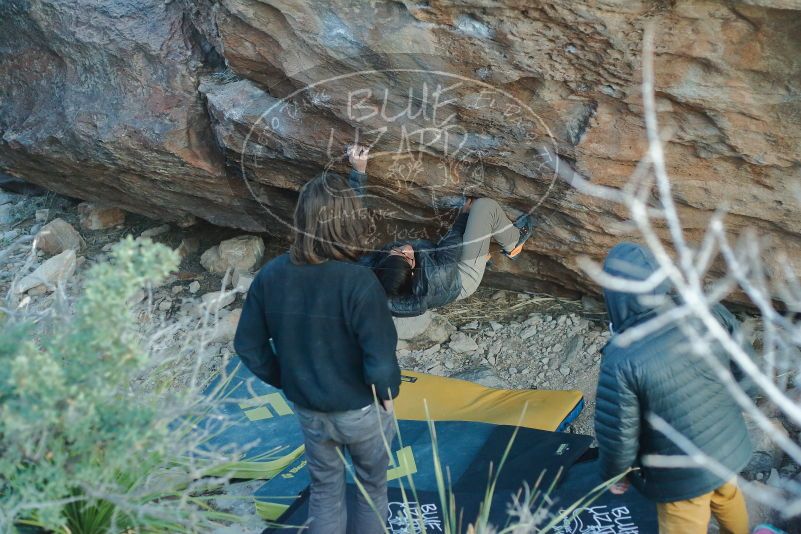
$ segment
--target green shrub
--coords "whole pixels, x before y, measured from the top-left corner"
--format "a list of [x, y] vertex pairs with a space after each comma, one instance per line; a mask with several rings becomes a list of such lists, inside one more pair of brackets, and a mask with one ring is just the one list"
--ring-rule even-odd
[[221, 517], [208, 510], [196, 495], [206, 482], [197, 482], [203, 470], [194, 459], [204, 438], [192, 434], [191, 417], [204, 408], [198, 391], [144, 391], [135, 387], [135, 379], [151, 362], [127, 301], [138, 289], [161, 281], [178, 266], [178, 254], [164, 246], [128, 237], [113, 248], [110, 262], [91, 267], [81, 295], [49, 320], [33, 322], [31, 317], [11, 315], [4, 318], [0, 338], [0, 531], [14, 531], [14, 525], [32, 525], [53, 531], [69, 533], [132, 532], [188, 532], [202, 529]]

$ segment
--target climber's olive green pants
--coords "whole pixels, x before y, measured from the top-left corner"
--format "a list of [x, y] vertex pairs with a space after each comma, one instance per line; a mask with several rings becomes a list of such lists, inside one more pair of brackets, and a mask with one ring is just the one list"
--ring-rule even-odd
[[467, 223], [463, 238], [460, 260], [458, 264], [461, 280], [462, 288], [458, 299], [463, 299], [473, 294], [481, 283], [488, 259], [490, 243], [492, 238], [506, 251], [510, 251], [516, 246], [520, 236], [519, 231], [508, 218], [497, 201], [487, 198], [480, 198], [474, 200], [470, 209]]

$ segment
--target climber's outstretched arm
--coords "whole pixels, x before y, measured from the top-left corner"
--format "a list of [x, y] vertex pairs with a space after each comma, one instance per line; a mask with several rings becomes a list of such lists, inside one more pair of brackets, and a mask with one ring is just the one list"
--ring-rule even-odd
[[366, 169], [368, 158], [370, 148], [357, 144], [348, 146], [347, 153], [352, 169], [349, 174], [348, 179], [349, 184], [359, 197], [364, 195], [364, 188], [367, 180]]

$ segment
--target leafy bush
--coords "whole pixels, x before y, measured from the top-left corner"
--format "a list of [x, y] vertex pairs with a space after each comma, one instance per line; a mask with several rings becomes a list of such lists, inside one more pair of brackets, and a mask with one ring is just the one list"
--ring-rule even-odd
[[128, 301], [140, 288], [161, 282], [178, 264], [178, 254], [164, 246], [128, 237], [113, 248], [110, 262], [93, 266], [87, 273], [83, 291], [71, 307], [62, 302], [57, 314], [44, 322], [11, 313], [4, 318], [0, 338], [0, 531], [14, 530], [14, 525], [32, 525], [57, 532], [86, 533], [138, 531], [155, 532], [196, 531], [222, 517], [209, 510], [196, 494], [209, 482], [198, 480], [204, 469], [199, 462], [204, 437], [193, 435], [192, 418], [204, 409], [197, 391], [145, 391], [135, 386], [135, 377], [151, 365], [149, 351], [143, 346]]

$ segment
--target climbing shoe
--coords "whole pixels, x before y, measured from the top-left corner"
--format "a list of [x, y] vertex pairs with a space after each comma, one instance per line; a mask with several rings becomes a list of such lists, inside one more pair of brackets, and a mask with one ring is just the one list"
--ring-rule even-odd
[[524, 243], [532, 234], [533, 229], [535, 225], [533, 218], [528, 214], [523, 214], [512, 224], [520, 230], [520, 236], [516, 245], [511, 251], [503, 251], [503, 254], [508, 258], [513, 259], [521, 253]]

